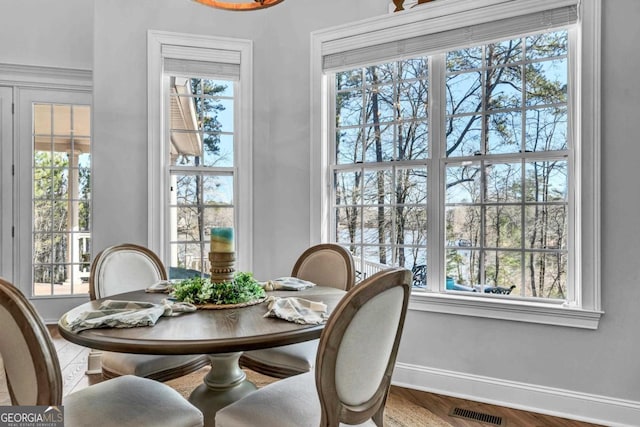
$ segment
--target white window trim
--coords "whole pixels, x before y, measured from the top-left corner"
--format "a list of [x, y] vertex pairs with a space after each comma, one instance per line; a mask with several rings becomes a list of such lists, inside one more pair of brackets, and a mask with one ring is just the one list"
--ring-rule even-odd
[[369, 46], [385, 41], [400, 40], [419, 35], [427, 29], [432, 32], [448, 28], [464, 19], [469, 25], [503, 18], [522, 13], [551, 9], [567, 4], [579, 4], [582, 23], [577, 42], [581, 45], [578, 66], [582, 71], [581, 80], [576, 83], [576, 115], [582, 118], [574, 138], [582, 144], [576, 147], [576, 156], [582, 161], [575, 165], [576, 184], [581, 195], [580, 215], [576, 217], [576, 229], [583, 231], [576, 239], [575, 257], [580, 260], [575, 271], [576, 299], [580, 303], [573, 306], [508, 299], [486, 298], [435, 292], [413, 291], [409, 309], [526, 322], [592, 329], [597, 329], [601, 317], [600, 238], [600, 114], [601, 0], [477, 0], [471, 3], [466, 0], [441, 0], [409, 10], [315, 32], [311, 36], [311, 128], [310, 183], [311, 197], [310, 242], [315, 243], [330, 240], [330, 184], [328, 140], [331, 124], [328, 115], [328, 79], [322, 69], [322, 55]]
[[235, 136], [238, 142], [235, 149], [237, 167], [235, 172], [238, 200], [234, 201], [235, 208], [237, 271], [253, 271], [253, 198], [252, 194], [253, 170], [252, 154], [253, 138], [253, 122], [252, 118], [253, 104], [252, 70], [253, 46], [252, 41], [237, 39], [149, 30], [147, 43], [148, 67], [148, 175], [149, 180], [148, 193], [148, 247], [159, 255], [161, 259], [166, 260], [168, 256], [167, 229], [166, 225], [167, 215], [168, 174], [166, 174], [166, 143], [163, 128], [165, 113], [162, 96], [163, 66], [163, 46], [189, 49], [194, 48], [212, 49], [223, 53], [227, 51], [234, 57], [240, 54], [240, 79], [237, 85], [237, 97], [241, 106], [234, 120]]

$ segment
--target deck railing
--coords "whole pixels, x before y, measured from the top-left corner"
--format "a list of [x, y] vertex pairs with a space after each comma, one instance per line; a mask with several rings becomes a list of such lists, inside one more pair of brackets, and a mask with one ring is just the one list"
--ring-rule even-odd
[[[390, 265], [373, 262], [354, 257], [354, 263], [356, 271], [356, 282], [359, 282], [372, 275], [378, 272], [391, 267]], [[424, 288], [426, 284], [426, 269], [424, 265], [419, 265], [412, 268], [413, 278], [412, 286], [415, 288]]]
[[354, 261], [356, 272], [356, 281], [358, 282], [378, 272], [391, 267], [391, 266], [384, 264], [377, 263], [369, 261], [364, 261], [360, 258], [354, 257]]

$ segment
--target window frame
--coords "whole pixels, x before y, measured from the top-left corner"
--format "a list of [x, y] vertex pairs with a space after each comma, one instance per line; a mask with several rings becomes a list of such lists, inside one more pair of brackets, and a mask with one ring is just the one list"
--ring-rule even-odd
[[[176, 218], [181, 208], [195, 208], [204, 212], [207, 205], [202, 202], [198, 205], [181, 205], [178, 201], [178, 176], [201, 177], [200, 185], [204, 197], [204, 182], [207, 178], [222, 177], [231, 177], [234, 183], [232, 187], [233, 201], [221, 209], [233, 209], [233, 223], [237, 225], [237, 209], [238, 205], [235, 199], [238, 195], [236, 166], [200, 165], [191, 164], [182, 165], [169, 161], [166, 167], [169, 178], [169, 183], [167, 191], [167, 212], [169, 233], [165, 245], [167, 249], [165, 262], [166, 268], [175, 267], [176, 258], [181, 246], [199, 246], [201, 255], [199, 267], [186, 266], [187, 269], [199, 269], [204, 278], [210, 270], [204, 268], [208, 262], [208, 252], [203, 251], [209, 242], [209, 236], [207, 232], [202, 240], [181, 240], [178, 236], [178, 231], [174, 229], [177, 225], [170, 212], [175, 209]], [[170, 82], [173, 78], [198, 79], [202, 81], [213, 80], [230, 82], [233, 86], [232, 95], [216, 96], [197, 94], [190, 94], [191, 97], [201, 102], [205, 99], [232, 100], [233, 130], [238, 126], [237, 115], [238, 117], [236, 98], [238, 94], [237, 87], [237, 79], [230, 77], [221, 78], [210, 72], [175, 72], [165, 70], [163, 83], [165, 107], [165, 115], [169, 120], [165, 127], [164, 136], [169, 139], [172, 132], [181, 132], [180, 129], [171, 128], [171, 98], [182, 96], [170, 93]], [[220, 131], [220, 135], [231, 135], [233, 139], [233, 164], [236, 164], [237, 143], [236, 132]], [[193, 132], [203, 135], [208, 132], [200, 129]]]
[[156, 253], [165, 263], [169, 256], [169, 198], [170, 170], [166, 153], [168, 131], [165, 127], [166, 113], [163, 82], [165, 82], [164, 59], [183, 52], [185, 59], [226, 63], [231, 63], [239, 58], [240, 76], [235, 88], [235, 99], [234, 136], [236, 140], [234, 149], [235, 163], [233, 168], [234, 182], [234, 193], [238, 196], [234, 203], [234, 214], [236, 254], [236, 271], [251, 271], [253, 263], [253, 252], [252, 159], [253, 129], [252, 110], [253, 94], [252, 57], [253, 45], [251, 40], [236, 39], [149, 30], [147, 39], [148, 85], [148, 161], [149, 168], [148, 207], [149, 224], [148, 229], [148, 247]]
[[[549, 10], [565, 5], [577, 5], [579, 16], [575, 45], [570, 46], [576, 53], [576, 69], [582, 70], [574, 82], [574, 92], [569, 95], [574, 101], [575, 127], [573, 136], [575, 140], [574, 184], [580, 197], [576, 201], [574, 230], [580, 230], [571, 238], [575, 245], [572, 255], [577, 260], [573, 271], [575, 294], [572, 303], [555, 303], [496, 298], [485, 298], [441, 292], [444, 285], [444, 272], [441, 268], [431, 269], [429, 281], [440, 285], [431, 292], [413, 291], [409, 309], [480, 317], [593, 329], [597, 329], [602, 314], [600, 296], [600, 37], [601, 0], [567, 0], [560, 2], [553, 0], [520, 0], [513, 2], [502, 0], [477, 0], [471, 4], [462, 0], [450, 0], [425, 4], [410, 10], [312, 33], [311, 107], [311, 188], [313, 196], [311, 200], [311, 230], [312, 242], [331, 240], [330, 198], [332, 182], [330, 163], [332, 126], [330, 88], [332, 80], [323, 70], [323, 55], [332, 54], [420, 35], [429, 29], [457, 27], [462, 23], [469, 25], [517, 16], [528, 12]], [[436, 236], [440, 247], [444, 248], [444, 235], [440, 232], [441, 208], [444, 204], [443, 193], [439, 188], [440, 199], [437, 208], [429, 209], [432, 236]], [[434, 259], [428, 254], [430, 262], [440, 265], [442, 260]]]

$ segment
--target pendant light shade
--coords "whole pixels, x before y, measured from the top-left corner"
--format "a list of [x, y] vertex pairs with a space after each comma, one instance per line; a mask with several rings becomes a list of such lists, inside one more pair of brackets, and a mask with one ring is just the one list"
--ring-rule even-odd
[[280, 3], [285, 0], [265, 0], [243, 1], [229, 1], [207, 0], [194, 0], [197, 2], [212, 7], [234, 11], [248, 11], [253, 10], [262, 9], [273, 6]]

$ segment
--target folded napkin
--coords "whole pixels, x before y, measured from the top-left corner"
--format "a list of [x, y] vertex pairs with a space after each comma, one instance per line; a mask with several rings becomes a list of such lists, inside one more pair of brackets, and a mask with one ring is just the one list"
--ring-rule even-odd
[[274, 317], [283, 319], [292, 322], [300, 324], [320, 324], [325, 323], [328, 317], [326, 303], [311, 301], [296, 297], [290, 297], [282, 298], [274, 296], [270, 296], [265, 300], [268, 304], [268, 310], [264, 317]]
[[283, 277], [272, 280], [270, 280], [260, 283], [266, 291], [279, 290], [288, 290], [297, 291], [307, 289], [316, 286], [314, 283], [294, 277]]
[[163, 316], [167, 317], [170, 316], [176, 316], [185, 313], [197, 311], [197, 307], [193, 304], [185, 302], [176, 301], [172, 298], [162, 299], [162, 303], [165, 309]]
[[170, 293], [173, 289], [173, 284], [168, 280], [162, 280], [150, 285], [147, 289], [146, 287], [145, 292], [152, 293]]
[[113, 327], [111, 328], [124, 328], [144, 326], [154, 326], [160, 316], [174, 316], [182, 313], [195, 311], [196, 307], [191, 304], [173, 301], [166, 299], [160, 304], [146, 302], [105, 300], [97, 310], [84, 310], [74, 309], [62, 317], [60, 321], [66, 328], [73, 332], [78, 332], [88, 329]]

